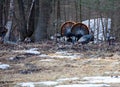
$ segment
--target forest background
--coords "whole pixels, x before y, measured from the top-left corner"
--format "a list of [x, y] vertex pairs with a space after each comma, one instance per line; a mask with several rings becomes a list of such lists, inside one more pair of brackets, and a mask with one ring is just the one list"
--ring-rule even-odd
[[[5, 26], [8, 30], [7, 35], [6, 33], [5, 40], [8, 41], [19, 41], [17, 40], [24, 41], [26, 37], [27, 38], [30, 38], [32, 41], [37, 42], [43, 40], [49, 39], [51, 35], [53, 35], [58, 32], [60, 33], [60, 29], [62, 24], [67, 21], [70, 21], [81, 22], [85, 20], [87, 20], [99, 18], [104, 18], [106, 19], [106, 23], [104, 25], [102, 22], [103, 33], [106, 38], [107, 30], [108, 30], [106, 26], [108, 25], [108, 20], [110, 17], [111, 21], [111, 31], [110, 33], [117, 38], [118, 42], [120, 40], [119, 35], [120, 37], [120, 0], [0, 0], [0, 27]], [[97, 29], [99, 32], [99, 22], [97, 25]], [[90, 20], [89, 23], [88, 27], [90, 27]]]

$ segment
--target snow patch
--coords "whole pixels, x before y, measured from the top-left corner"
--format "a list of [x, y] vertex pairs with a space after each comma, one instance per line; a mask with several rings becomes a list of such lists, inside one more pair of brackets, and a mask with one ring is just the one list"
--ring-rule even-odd
[[25, 82], [16, 84], [19, 86], [26, 87], [35, 87], [35, 85], [39, 85], [48, 86], [54, 86], [60, 83], [65, 81], [78, 80], [80, 78], [76, 77], [73, 77], [75, 78], [66, 78], [58, 79], [55, 81], [49, 81], [35, 82]]
[[83, 80], [85, 80], [85, 83], [120, 83], [120, 76], [115, 77], [105, 76], [97, 76], [95, 77], [84, 77]]
[[39, 85], [42, 86], [40, 85], [47, 86], [51, 86], [59, 84], [57, 83], [59, 82], [51, 81], [45, 81], [41, 82], [25, 82], [16, 84], [19, 86], [26, 87], [37, 87], [34, 85]]
[[76, 55], [70, 56], [57, 55], [54, 55], [50, 57], [57, 58], [65, 58], [76, 59], [77, 56]]
[[55, 54], [51, 55], [51, 57], [56, 58], [64, 58], [75, 59], [79, 57], [79, 55], [71, 53], [69, 53], [65, 51], [60, 51], [62, 52], [56, 52]]
[[79, 79], [78, 77], [70, 78], [64, 78], [58, 79], [55, 81], [50, 81], [36, 82], [26, 82], [25, 84], [25, 82], [17, 84], [18, 86], [27, 87], [35, 87], [36, 85], [40, 86], [38, 85], [42, 86], [40, 85], [44, 86], [48, 86], [61, 87], [109, 87], [111, 86], [107, 84], [116, 83], [120, 83], [120, 76], [116, 77], [102, 76], [98, 76], [94, 77], [84, 77], [82, 80], [81, 79], [79, 84], [75, 84], [63, 85], [57, 85], [60, 84], [63, 82], [68, 81], [80, 80]]
[[37, 52], [38, 48], [32, 48], [28, 50], [21, 50], [15, 51], [13, 52], [24, 53], [35, 54], [36, 55], [41, 53], [38, 51]]
[[39, 61], [46, 62], [50, 62], [55, 60], [53, 59], [43, 59]]
[[101, 84], [72, 84], [70, 85], [59, 85], [54, 87], [107, 87], [111, 85]]
[[24, 51], [25, 53], [36, 54], [40, 54], [40, 52], [33, 49], [28, 50]]
[[55, 81], [43, 81], [45, 82], [40, 82], [40, 84], [43, 84], [48, 86], [57, 85], [59, 83]]
[[14, 57], [10, 57], [9, 60], [14, 60]]
[[62, 78], [57, 80], [58, 82], [65, 81], [69, 81], [78, 80], [80, 78], [76, 77], [73, 77], [75, 78]]
[[60, 51], [62, 52], [57, 52], [52, 54], [48, 54], [47, 56], [47, 54], [43, 54], [39, 55], [39, 57], [48, 58], [65, 58], [72, 59], [76, 59], [84, 55], [70, 53], [66, 51]]
[[7, 64], [0, 64], [0, 69], [3, 69], [4, 70], [9, 68], [11, 66]]
[[22, 83], [17, 84], [23, 87], [35, 87], [33, 82], [29, 82], [25, 83], [24, 82]]
[[41, 57], [45, 58], [50, 57], [50, 56], [46, 54], [42, 54], [38, 56]]

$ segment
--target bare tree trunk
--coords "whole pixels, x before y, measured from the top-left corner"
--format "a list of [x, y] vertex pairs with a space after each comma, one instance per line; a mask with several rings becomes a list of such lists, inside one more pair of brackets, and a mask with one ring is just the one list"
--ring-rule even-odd
[[34, 42], [36, 39], [36, 31], [38, 26], [39, 18], [39, 12], [40, 6], [39, 8], [40, 2], [39, 4], [40, 0], [35, 0], [34, 3], [35, 6], [33, 10], [34, 10], [34, 16], [35, 14], [34, 19], [34, 31], [31, 37], [31, 40]]
[[82, 22], [82, 4], [81, 0], [79, 0], [80, 6], [80, 10], [79, 8], [80, 12], [80, 22]]
[[4, 35], [6, 34], [4, 27], [3, 20], [3, 4], [4, 4], [3, 0], [1, 0], [0, 3], [0, 34], [1, 40], [0, 38], [0, 43], [3, 43], [4, 39]]
[[[120, 41], [120, 8], [118, 7], [114, 8], [113, 7], [113, 11], [112, 15], [113, 13], [112, 20], [112, 26], [113, 30], [112, 28], [114, 34], [118, 41]], [[118, 0], [114, 0], [113, 3], [114, 6], [119, 6], [120, 1]]]
[[115, 15], [114, 26], [113, 28], [115, 32], [115, 36], [119, 42], [120, 40], [120, 15], [119, 17], [120, 12], [117, 12], [115, 13], [116, 17]]
[[101, 19], [102, 29], [103, 37], [106, 41], [105, 34], [105, 24], [104, 26], [105, 21], [102, 17], [102, 14], [100, 18]]
[[13, 18], [14, 7], [14, 3], [13, 0], [10, 0], [10, 4], [8, 16], [8, 20], [6, 24], [6, 27], [8, 30], [4, 38], [4, 43], [7, 43], [9, 41], [10, 37], [10, 33], [12, 28]]
[[8, 19], [9, 6], [10, 0], [4, 0], [3, 13], [3, 25], [5, 25]]
[[33, 0], [31, 5], [28, 17], [27, 28], [27, 37], [31, 37], [34, 32], [35, 29], [34, 28], [35, 24], [34, 26], [35, 20], [34, 22], [35, 14], [35, 0]]
[[107, 33], [111, 34], [110, 33], [110, 32], [108, 28], [108, 18], [105, 18], [105, 39], [106, 41]]
[[60, 0], [57, 0], [57, 23], [56, 34], [58, 32], [60, 25], [60, 21], [61, 17], [60, 12]]
[[89, 18], [88, 16], [89, 20], [88, 18], [89, 23], [88, 21], [88, 26], [90, 29], [90, 25], [91, 13], [90, 7], [88, 7], [88, 14]]
[[40, 2], [39, 14], [37, 26], [35, 32], [35, 41], [38, 42], [39, 41], [47, 38], [47, 31], [49, 20], [52, 7], [51, 4], [51, 0], [39, 0]]
[[75, 12], [76, 17], [75, 15], [76, 22], [78, 22], [78, 11], [77, 13], [78, 9], [78, 4], [76, 3], [79, 3], [75, 0], [74, 3], [75, 1], [75, 10], [76, 14]]
[[3, 25], [3, 0], [1, 0], [0, 3], [0, 27], [4, 26]]
[[19, 14], [21, 19], [20, 22], [20, 28], [19, 26], [20, 30], [20, 41], [24, 41], [24, 40], [27, 36], [27, 24], [25, 16], [24, 5], [23, 0], [17, 0], [19, 9]]
[[98, 44], [99, 42], [99, 31], [100, 21], [98, 17], [97, 19], [97, 37], [96, 38]]
[[[66, 2], [65, 0], [64, 11], [64, 21], [68, 20], [67, 19], [66, 14], [66, 8], [65, 4], [66, 6]], [[63, 0], [63, 2], [64, 2], [64, 1]]]

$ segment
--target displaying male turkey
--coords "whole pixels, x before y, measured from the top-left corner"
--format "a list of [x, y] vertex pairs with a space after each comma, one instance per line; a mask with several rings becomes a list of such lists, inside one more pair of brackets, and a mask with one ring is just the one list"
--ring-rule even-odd
[[89, 34], [89, 30], [87, 26], [85, 24], [81, 23], [77, 23], [72, 27], [71, 31], [74, 37], [75, 36], [76, 37], [76, 41], [77, 41], [84, 35], [85, 35]]
[[86, 44], [90, 42], [90, 41], [94, 41], [94, 35], [92, 34], [86, 34], [88, 35], [84, 35], [77, 41], [82, 44]]
[[76, 22], [67, 21], [69, 22], [66, 22], [62, 25], [61, 30], [61, 36], [64, 36], [68, 38], [67, 41], [72, 42], [72, 37], [73, 35], [71, 31], [72, 28], [75, 23]]

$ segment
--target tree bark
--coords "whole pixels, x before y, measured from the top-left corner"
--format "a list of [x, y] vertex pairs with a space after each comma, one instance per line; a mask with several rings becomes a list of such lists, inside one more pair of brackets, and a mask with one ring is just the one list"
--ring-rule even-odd
[[51, 0], [39, 0], [40, 2], [40, 6], [39, 4], [40, 8], [39, 6], [39, 12], [38, 10], [39, 13], [37, 25], [35, 31], [35, 41], [37, 42], [47, 38], [47, 31], [49, 20], [52, 7], [51, 4]]
[[112, 25], [111, 23], [112, 27], [112, 32], [110, 33], [114, 33], [113, 34], [119, 42], [120, 40], [119, 36], [120, 38], [120, 9], [119, 5], [120, 1], [118, 0], [113, 0], [113, 5], [117, 7], [115, 7], [113, 8], [112, 13], [112, 20], [111, 18], [112, 22], [111, 21]]
[[80, 22], [82, 22], [82, 4], [81, 0], [79, 0], [80, 6], [80, 10], [79, 8], [80, 14]]
[[3, 25], [3, 0], [0, 0], [0, 27], [4, 26]]
[[20, 22], [20, 28], [19, 26], [20, 30], [20, 41], [24, 41], [24, 40], [27, 36], [27, 24], [25, 16], [24, 5], [23, 0], [17, 0], [19, 9], [19, 14], [21, 19]]
[[7, 43], [9, 41], [10, 37], [10, 33], [12, 28], [13, 20], [12, 21], [13, 17], [14, 8], [14, 4], [13, 0], [10, 0], [10, 5], [8, 15], [8, 20], [6, 24], [6, 29], [8, 29], [8, 30], [4, 38], [4, 43]]
[[35, 0], [33, 0], [31, 5], [28, 17], [27, 30], [27, 37], [31, 37], [34, 32], [34, 25], [35, 21], [34, 23], [35, 13]]

